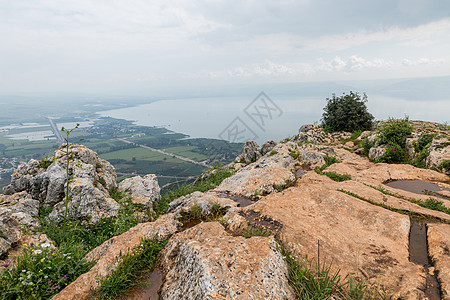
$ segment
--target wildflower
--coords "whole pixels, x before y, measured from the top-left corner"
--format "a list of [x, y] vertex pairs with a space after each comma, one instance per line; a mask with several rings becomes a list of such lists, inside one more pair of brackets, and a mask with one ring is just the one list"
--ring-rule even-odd
[[36, 249], [38, 250], [34, 250], [34, 254], [41, 254], [42, 252], [42, 250]]
[[39, 261], [42, 262], [44, 261], [44, 258], [43, 258]]
[[64, 275], [64, 278], [67, 278], [67, 275]]
[[60, 289], [60, 285], [57, 285], [57, 289]]
[[49, 277], [46, 275], [45, 274], [44, 279], [47, 279]]
[[26, 270], [22, 270], [22, 273], [26, 273]]
[[44, 239], [44, 243], [40, 246], [43, 248], [47, 248], [51, 246], [49, 242], [48, 244]]
[[35, 244], [32, 242], [31, 241], [30, 246], [33, 246]]
[[9, 265], [10, 264], [6, 263], [5, 262], [4, 267], [8, 267]]
[[53, 251], [51, 255], [53, 255], [54, 257], [55, 253]]
[[25, 247], [29, 246], [27, 244], [23, 244], [24, 248]]
[[48, 285], [51, 285], [52, 281], [51, 279], [48, 283]]

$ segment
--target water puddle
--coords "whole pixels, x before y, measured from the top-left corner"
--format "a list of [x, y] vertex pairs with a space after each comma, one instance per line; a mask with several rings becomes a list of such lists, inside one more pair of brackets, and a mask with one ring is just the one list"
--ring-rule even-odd
[[445, 199], [448, 198], [444, 195], [440, 194], [440, 192], [445, 190], [450, 191], [450, 189], [445, 188], [438, 185], [434, 183], [429, 182], [420, 180], [395, 180], [397, 181], [392, 181], [384, 184], [393, 188], [399, 189], [417, 194], [430, 195]]
[[184, 223], [183, 224], [183, 225], [180, 230], [180, 231], [184, 231], [185, 230], [193, 227], [201, 223], [203, 221], [200, 219], [193, 219], [188, 221]]
[[251, 205], [255, 203], [255, 201], [253, 201], [249, 198], [241, 196], [226, 194], [228, 193], [221, 193], [217, 196], [224, 198], [227, 198], [232, 200], [238, 203], [238, 207], [246, 207]]
[[146, 276], [144, 276], [141, 283], [131, 289], [130, 291], [124, 299], [129, 300], [155, 300], [159, 299], [158, 293], [163, 283], [163, 278], [162, 273], [159, 269], [155, 269], [155, 270]]
[[430, 271], [431, 264], [428, 256], [427, 233], [427, 227], [425, 222], [419, 222], [411, 218], [411, 225], [409, 237], [409, 258], [411, 262], [418, 264], [423, 266], [426, 274], [426, 286], [424, 291], [429, 300], [437, 300], [441, 299], [439, 285], [436, 274], [431, 272]]
[[250, 210], [246, 211], [240, 211], [239, 214], [246, 219], [246, 220], [250, 226], [255, 226], [263, 228], [271, 232], [276, 236], [278, 236], [283, 228], [283, 224], [278, 221], [275, 220], [270, 217], [263, 215], [256, 211]]

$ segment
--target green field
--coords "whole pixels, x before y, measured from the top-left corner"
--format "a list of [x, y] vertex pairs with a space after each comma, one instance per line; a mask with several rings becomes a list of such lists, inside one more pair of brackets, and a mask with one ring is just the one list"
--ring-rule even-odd
[[185, 163], [182, 160], [156, 152], [146, 149], [139, 147], [135, 148], [110, 152], [109, 153], [101, 154], [100, 157], [107, 160], [116, 159], [121, 159], [129, 161], [137, 160], [156, 161], [164, 161], [168, 163]]

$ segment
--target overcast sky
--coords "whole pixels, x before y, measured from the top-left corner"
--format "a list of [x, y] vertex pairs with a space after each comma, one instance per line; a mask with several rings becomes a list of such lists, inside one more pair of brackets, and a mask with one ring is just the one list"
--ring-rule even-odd
[[450, 76], [450, 0], [325, 0], [231, 1], [213, 0], [209, 1], [81, 0], [62, 1], [48, 0], [0, 0], [0, 93], [45, 92], [82, 92], [150, 94], [154, 91], [181, 89], [187, 86], [201, 88], [218, 84], [342, 80], [442, 76]]

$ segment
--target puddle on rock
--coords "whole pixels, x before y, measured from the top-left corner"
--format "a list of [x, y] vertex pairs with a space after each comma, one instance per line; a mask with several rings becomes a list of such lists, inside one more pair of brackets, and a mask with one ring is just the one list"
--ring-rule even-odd
[[443, 195], [438, 193], [444, 190], [450, 190], [450, 189], [445, 188], [433, 183], [427, 181], [417, 180], [395, 180], [397, 181], [392, 181], [384, 184], [390, 187], [410, 192], [418, 194], [429, 195], [435, 196], [441, 198], [447, 198]]
[[180, 230], [181, 231], [183, 231], [190, 228], [195, 226], [201, 223], [203, 221], [200, 219], [193, 219], [188, 221], [184, 223], [183, 224], [183, 225]]
[[276, 236], [280, 233], [283, 227], [283, 224], [278, 221], [275, 220], [270, 217], [262, 215], [258, 212], [253, 210], [250, 210], [246, 211], [240, 211], [239, 214], [246, 219], [246, 220], [250, 226], [258, 226], [271, 232]]
[[431, 274], [429, 270], [431, 266], [430, 261], [428, 256], [427, 233], [427, 227], [425, 222], [420, 223], [413, 219], [411, 219], [411, 226], [409, 236], [409, 260], [412, 262], [423, 266], [426, 274], [426, 286], [424, 291], [429, 300], [437, 300], [441, 299], [440, 294], [440, 290], [438, 280], [435, 272]]
[[158, 293], [163, 283], [162, 278], [163, 280], [162, 273], [159, 269], [155, 269], [155, 270], [146, 276], [143, 277], [141, 283], [131, 289], [130, 291], [124, 299], [129, 300], [155, 300], [159, 299]]
[[242, 196], [232, 195], [225, 193], [221, 193], [220, 192], [219, 197], [223, 198], [227, 198], [234, 201], [238, 203], [238, 207], [246, 207], [255, 203], [255, 201], [253, 201], [249, 198]]

